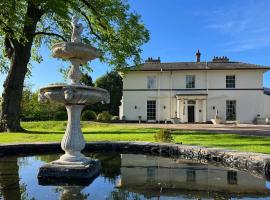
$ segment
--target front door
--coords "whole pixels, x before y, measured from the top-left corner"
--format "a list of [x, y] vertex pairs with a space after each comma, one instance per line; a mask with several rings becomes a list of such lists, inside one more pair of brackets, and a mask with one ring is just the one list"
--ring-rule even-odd
[[188, 123], [194, 123], [195, 121], [195, 117], [194, 113], [195, 109], [194, 110], [195, 106], [193, 105], [189, 105], [188, 108]]

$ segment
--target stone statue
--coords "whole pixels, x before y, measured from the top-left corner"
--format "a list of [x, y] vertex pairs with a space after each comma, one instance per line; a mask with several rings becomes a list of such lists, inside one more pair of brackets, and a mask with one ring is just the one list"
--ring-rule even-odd
[[81, 36], [83, 29], [83, 25], [80, 23], [78, 23], [79, 18], [77, 16], [73, 16], [72, 19], [72, 25], [73, 29], [71, 38], [71, 42], [80, 43], [81, 41]]

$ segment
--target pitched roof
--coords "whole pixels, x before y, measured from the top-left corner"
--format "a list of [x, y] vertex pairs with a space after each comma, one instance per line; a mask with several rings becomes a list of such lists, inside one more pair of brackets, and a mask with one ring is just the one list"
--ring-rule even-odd
[[133, 68], [132, 70], [137, 71], [160, 71], [161, 69], [164, 71], [168, 71], [189, 70], [221, 70], [240, 69], [238, 70], [245, 69], [263, 69], [270, 70], [270, 67], [266, 66], [245, 63], [239, 62], [174, 62], [170, 63], [150, 62], [146, 62], [137, 68]]

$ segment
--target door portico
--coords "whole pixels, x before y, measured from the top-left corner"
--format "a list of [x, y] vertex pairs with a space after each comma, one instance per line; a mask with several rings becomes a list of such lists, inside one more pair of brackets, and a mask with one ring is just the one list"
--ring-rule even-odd
[[180, 123], [201, 123], [206, 122], [207, 110], [207, 96], [206, 94], [200, 95], [189, 95], [177, 94], [176, 96], [177, 114], [177, 118], [181, 119], [180, 120]]

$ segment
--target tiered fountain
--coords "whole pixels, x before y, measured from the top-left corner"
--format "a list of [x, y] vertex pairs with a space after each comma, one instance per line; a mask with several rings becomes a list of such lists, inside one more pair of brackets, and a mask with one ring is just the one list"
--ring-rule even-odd
[[81, 131], [80, 122], [81, 113], [85, 105], [100, 102], [109, 103], [109, 93], [105, 90], [100, 88], [83, 85], [80, 81], [82, 74], [80, 70], [81, 65], [100, 56], [100, 52], [95, 48], [81, 42], [81, 34], [83, 30], [82, 24], [78, 23], [78, 18], [74, 16], [72, 19], [73, 30], [71, 38], [71, 42], [63, 42], [55, 44], [52, 48], [53, 57], [71, 61], [71, 66], [68, 75], [71, 81], [71, 84], [55, 85], [51, 85], [40, 89], [39, 101], [45, 101], [56, 102], [64, 104], [67, 110], [68, 116], [68, 124], [63, 138], [61, 142], [61, 148], [66, 152], [59, 159], [45, 165], [40, 168], [38, 176], [40, 178], [61, 178], [68, 179], [77, 178], [88, 179], [98, 174], [100, 169], [100, 163], [97, 161], [84, 156], [81, 152], [85, 146], [85, 141]]

